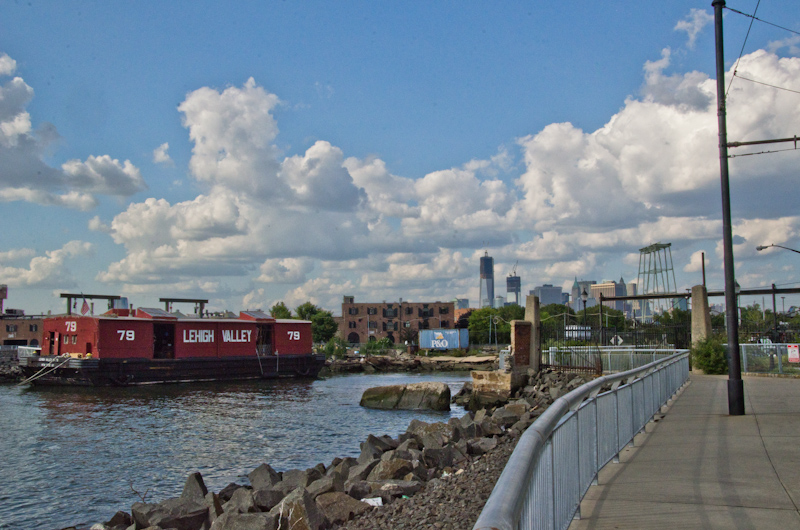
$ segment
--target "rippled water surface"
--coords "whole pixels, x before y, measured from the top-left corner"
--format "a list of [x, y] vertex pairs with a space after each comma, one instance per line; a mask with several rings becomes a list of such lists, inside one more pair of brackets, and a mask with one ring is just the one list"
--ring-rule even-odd
[[247, 483], [246, 474], [264, 461], [278, 470], [310, 467], [322, 461], [327, 467], [334, 457], [359, 456], [359, 445], [369, 434], [398, 436], [414, 417], [430, 422], [461, 416], [465, 411], [455, 406], [451, 412], [380, 411], [364, 409], [358, 405], [362, 393], [367, 387], [425, 381], [446, 381], [456, 392], [469, 374], [384, 374], [335, 376], [317, 381], [280, 380], [259, 382], [153, 386], [129, 388], [27, 388], [0, 384], [0, 529], [54, 530], [71, 525], [87, 526], [107, 520], [118, 510], [126, 510], [145, 493], [148, 503], [179, 495], [188, 474], [200, 470], [209, 489], [217, 491], [231, 482]]

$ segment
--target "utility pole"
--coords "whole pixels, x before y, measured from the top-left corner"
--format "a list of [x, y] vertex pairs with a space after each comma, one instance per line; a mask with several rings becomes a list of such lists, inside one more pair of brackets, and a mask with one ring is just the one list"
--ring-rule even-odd
[[738, 331], [738, 307], [735, 290], [735, 281], [730, 200], [730, 193], [728, 169], [728, 149], [726, 119], [725, 74], [723, 39], [723, 9], [726, 5], [725, 0], [714, 0], [712, 4], [715, 15], [716, 67], [718, 111], [719, 149], [722, 201], [724, 265], [726, 312], [729, 364], [728, 397], [729, 415], [745, 415], [743, 384], [741, 377], [740, 350]]

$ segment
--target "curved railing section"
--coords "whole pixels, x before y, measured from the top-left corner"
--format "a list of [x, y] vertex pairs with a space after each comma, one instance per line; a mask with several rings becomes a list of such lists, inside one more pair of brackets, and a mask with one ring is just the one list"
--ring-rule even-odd
[[632, 370], [598, 378], [555, 400], [522, 435], [488, 500], [473, 530], [566, 529], [572, 520], [580, 515], [580, 502], [592, 484], [596, 484], [598, 471], [612, 460], [617, 460], [619, 453], [685, 383], [689, 373], [688, 350], [678, 350], [675, 355]]

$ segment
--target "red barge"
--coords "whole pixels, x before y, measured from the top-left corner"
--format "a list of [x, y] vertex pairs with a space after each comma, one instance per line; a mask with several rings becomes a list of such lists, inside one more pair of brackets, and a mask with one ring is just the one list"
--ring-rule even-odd
[[20, 350], [19, 363], [25, 377], [31, 384], [48, 385], [120, 386], [160, 383], [253, 379], [283, 377], [316, 377], [324, 364], [325, 356], [312, 353], [312, 334], [310, 321], [275, 319], [260, 311], [243, 311], [238, 318], [183, 318], [156, 308], [137, 308], [135, 312], [125, 309], [113, 309], [100, 316], [62, 315], [44, 319], [41, 351], [26, 347]]

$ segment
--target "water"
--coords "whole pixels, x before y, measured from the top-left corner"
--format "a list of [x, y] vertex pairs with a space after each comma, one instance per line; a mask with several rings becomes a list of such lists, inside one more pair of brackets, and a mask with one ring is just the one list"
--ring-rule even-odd
[[52, 530], [74, 525], [85, 527], [108, 520], [118, 509], [126, 511], [145, 494], [148, 503], [180, 495], [184, 481], [191, 472], [200, 471], [209, 490], [218, 491], [231, 482], [247, 484], [246, 474], [265, 461], [277, 470], [308, 468], [321, 462], [328, 466], [334, 457], [359, 456], [359, 445], [369, 434], [398, 436], [414, 417], [430, 423], [464, 415], [463, 409], [455, 407], [450, 412], [384, 411], [365, 409], [358, 405], [363, 390], [373, 386], [428, 381], [446, 381], [455, 393], [468, 378], [468, 374], [380, 374], [335, 376], [315, 381], [292, 380], [115, 388], [27, 388], [0, 384], [0, 529]]

